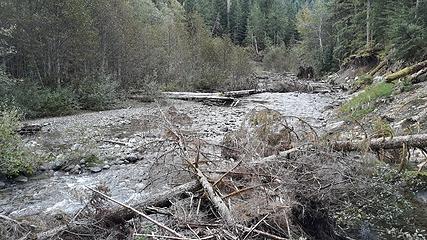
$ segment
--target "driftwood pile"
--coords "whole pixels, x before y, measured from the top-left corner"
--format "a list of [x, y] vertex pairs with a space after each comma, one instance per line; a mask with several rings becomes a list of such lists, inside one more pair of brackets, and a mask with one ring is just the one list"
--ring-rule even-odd
[[26, 125], [17, 130], [17, 132], [18, 134], [27, 136], [29, 135], [33, 135], [38, 133], [42, 130], [43, 126], [41, 125]]
[[[238, 98], [244, 97], [259, 93], [266, 92], [266, 89], [248, 89], [250, 90], [245, 90], [222, 92], [210, 93], [188, 92], [163, 92], [161, 96], [168, 99], [175, 99], [187, 101], [191, 101], [202, 102], [208, 105], [233, 106], [237, 105], [239, 101]], [[135, 100], [140, 100], [144, 101], [147, 98], [142, 91], [132, 91], [129, 98]]]
[[[81, 210], [65, 224], [60, 224], [46, 232], [34, 234], [26, 228], [20, 228], [21, 236], [33, 239], [204, 239], [299, 239], [348, 239], [349, 233], [341, 230], [332, 215], [346, 207], [340, 203], [367, 197], [365, 193], [374, 191], [365, 160], [354, 158], [339, 150], [357, 150], [351, 143], [343, 142], [327, 147], [317, 143], [318, 139], [310, 127], [298, 128], [290, 124], [290, 120], [269, 109], [251, 111], [233, 143], [225, 139], [222, 145], [208, 143], [192, 135], [185, 133], [162, 111], [164, 135], [162, 139], [141, 147], [140, 151], [156, 151], [160, 153], [153, 165], [153, 169], [160, 169], [160, 173], [152, 170], [151, 174], [160, 175], [171, 182], [184, 182], [164, 192], [155, 193], [144, 199], [136, 199], [126, 204], [109, 197], [109, 189], [103, 186], [88, 187], [88, 191], [92, 193], [85, 208]], [[399, 146], [403, 141], [410, 146], [420, 147], [427, 144], [418, 144], [424, 137], [418, 136], [411, 138], [395, 138], [396, 144], [387, 145], [387, 139], [382, 142], [383, 146]], [[225, 149], [238, 153], [235, 159], [225, 160], [220, 152]], [[370, 146], [374, 149], [381, 143], [373, 139]], [[269, 145], [268, 147], [256, 148], [255, 145]], [[302, 125], [309, 125], [298, 118]], [[211, 149], [216, 146], [217, 151]]]
[[[255, 94], [267, 92], [294, 92], [317, 93], [329, 93], [333, 91], [333, 87], [326, 83], [317, 81], [308, 80], [303, 77], [300, 78], [290, 73], [285, 73], [281, 74], [277, 73], [266, 72], [262, 75], [256, 75], [254, 77], [258, 83], [257, 87], [252, 89], [232, 91], [207, 93], [205, 92], [163, 92], [159, 97], [170, 99], [176, 99], [180, 100], [201, 102], [208, 105], [231, 106], [231, 107], [235, 106], [240, 102], [240, 98], [249, 96]], [[144, 90], [133, 90], [129, 92], [128, 98], [131, 99], [145, 102], [154, 100]], [[312, 78], [313, 74], [311, 74], [309, 78]]]

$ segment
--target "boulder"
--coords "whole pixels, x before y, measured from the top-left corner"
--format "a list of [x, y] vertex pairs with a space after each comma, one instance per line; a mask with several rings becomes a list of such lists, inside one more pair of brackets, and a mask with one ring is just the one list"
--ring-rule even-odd
[[95, 167], [90, 167], [89, 170], [93, 173], [98, 173], [102, 171], [102, 168], [97, 166]]
[[142, 160], [142, 156], [141, 156], [137, 154], [131, 154], [127, 156], [126, 156], [124, 160], [124, 162], [135, 163], [140, 160]]
[[14, 180], [17, 182], [25, 183], [28, 182], [28, 178], [24, 176], [21, 175], [21, 176], [16, 177]]

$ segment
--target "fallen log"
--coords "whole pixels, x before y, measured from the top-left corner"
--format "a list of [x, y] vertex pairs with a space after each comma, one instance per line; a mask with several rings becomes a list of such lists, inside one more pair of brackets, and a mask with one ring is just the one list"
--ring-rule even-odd
[[425, 61], [417, 63], [417, 64], [404, 68], [394, 73], [388, 74], [390, 75], [385, 76], [385, 81], [387, 82], [391, 82], [398, 79], [409, 75], [417, 72], [427, 67], [427, 60], [425, 60]]
[[236, 99], [233, 97], [229, 97], [223, 96], [222, 97], [220, 93], [203, 93], [183, 92], [165, 92], [164, 91], [163, 96], [170, 99], [174, 99], [188, 101], [205, 102], [209, 102], [214, 104], [223, 105], [227, 105], [231, 106], [235, 101]]
[[341, 151], [355, 151], [362, 150], [367, 148], [372, 150], [391, 149], [396, 149], [401, 148], [404, 144], [409, 147], [423, 148], [427, 147], [427, 134], [417, 134], [415, 135], [411, 135], [394, 137], [382, 138], [367, 140], [343, 141], [339, 141], [330, 143], [330, 145], [334, 150]]
[[[423, 69], [422, 69], [419, 71], [415, 73], [410, 76], [411, 83], [415, 84], [418, 83], [425, 81], [427, 81], [427, 75], [426, 77], [427, 71], [427, 67]], [[425, 75], [424, 76], [424, 77], [421, 76]]]
[[89, 189], [97, 194], [102, 196], [102, 197], [119, 205], [131, 211], [147, 220], [157, 226], [167, 231], [172, 234], [181, 239], [185, 237], [174, 230], [166, 226], [158, 221], [154, 219], [142, 212], [130, 206], [116, 200], [103, 193], [89, 187], [87, 188]]
[[[188, 192], [196, 192], [202, 188], [201, 184], [196, 180], [184, 184], [176, 187], [168, 191], [150, 195], [150, 197], [145, 199], [137, 199], [132, 202], [127, 204], [136, 209], [145, 209], [148, 207], [156, 207], [160, 208], [169, 207], [171, 204], [171, 200], [177, 199], [181, 199], [186, 197]], [[125, 208], [118, 208], [106, 216], [106, 220], [107, 219], [112, 222], [121, 222], [129, 220], [137, 216], [135, 213]]]
[[255, 94], [266, 92], [268, 91], [265, 89], [249, 89], [251, 90], [246, 90], [232, 91], [224, 92], [219, 95], [221, 95], [227, 97], [239, 98], [249, 96]]
[[[202, 188], [199, 181], [195, 180], [176, 187], [168, 191], [150, 195], [150, 197], [145, 199], [136, 199], [126, 205], [133, 207], [131, 208], [135, 209], [139, 209], [143, 211], [149, 210], [148, 207], [156, 207], [160, 208], [165, 207], [169, 207], [171, 204], [170, 200], [177, 199], [181, 199], [187, 197], [187, 192], [196, 192]], [[119, 207], [114, 209], [106, 215], [104, 216], [103, 221], [107, 222], [110, 224], [119, 224], [127, 221], [138, 216], [138, 213], [127, 208], [123, 207]], [[37, 240], [43, 240], [50, 239], [55, 236], [68, 229], [72, 229], [76, 225], [72, 222], [67, 225], [61, 225], [49, 230], [45, 232], [38, 233], [36, 237]]]
[[214, 190], [212, 185], [208, 180], [201, 170], [197, 168], [194, 168], [196, 174], [199, 180], [213, 205], [216, 207], [218, 212], [223, 220], [230, 226], [232, 226], [235, 222], [227, 206], [223, 200]]
[[[207, 101], [215, 103], [221, 103], [231, 105], [237, 100], [235, 99], [248, 96], [259, 93], [267, 92], [267, 89], [250, 89], [248, 90], [231, 91], [223, 92], [206, 93], [188, 92], [163, 92], [162, 94], [165, 98], [182, 100], [189, 101], [198, 101], [203, 102]], [[128, 97], [130, 99], [142, 101], [146, 102], [147, 101], [151, 101], [153, 100], [142, 91], [137, 90], [133, 90]]]
[[386, 59], [381, 62], [373, 69], [369, 72], [367, 74], [371, 76], [373, 76], [379, 71], [388, 63], [388, 59]]

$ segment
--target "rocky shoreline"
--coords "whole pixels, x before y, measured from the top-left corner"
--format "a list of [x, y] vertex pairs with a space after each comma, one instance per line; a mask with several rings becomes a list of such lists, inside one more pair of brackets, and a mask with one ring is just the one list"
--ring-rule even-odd
[[155, 148], [145, 151], [143, 155], [139, 148], [160, 139], [164, 133], [162, 127], [159, 123], [160, 112], [173, 115], [176, 122], [184, 131], [218, 145], [225, 133], [238, 129], [243, 118], [254, 107], [267, 107], [278, 111], [285, 115], [293, 115], [305, 119], [318, 129], [325, 128], [329, 116], [324, 111], [331, 108], [336, 99], [333, 94], [283, 93], [263, 93], [244, 98], [238, 107], [207, 106], [202, 103], [169, 100], [161, 105], [156, 103], [140, 104], [130, 108], [55, 118], [40, 119], [27, 122], [27, 124], [40, 124], [44, 126], [40, 133], [24, 138], [25, 143], [35, 152], [51, 160], [43, 165], [34, 177], [20, 176], [13, 184], [5, 184], [6, 189], [0, 190], [0, 214], [21, 218], [30, 216], [53, 215], [62, 212], [70, 214], [83, 205], [73, 193], [80, 192], [84, 195], [84, 188], [89, 185], [106, 184], [112, 191], [112, 195], [124, 201], [128, 201], [138, 195], [147, 194], [151, 191], [171, 187], [164, 183], [158, 183], [157, 188], [153, 188], [150, 178], [145, 173], [152, 170], [150, 166], [157, 153]]

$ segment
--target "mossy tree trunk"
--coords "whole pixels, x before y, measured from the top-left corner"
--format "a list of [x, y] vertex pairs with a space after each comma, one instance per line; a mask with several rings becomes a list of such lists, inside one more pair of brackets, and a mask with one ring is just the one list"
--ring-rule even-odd
[[417, 72], [425, 68], [427, 68], [427, 60], [425, 60], [414, 65], [407, 67], [389, 75], [385, 76], [385, 81], [388, 82], [393, 82], [393, 81], [403, 77], [405, 77], [409, 75]]

